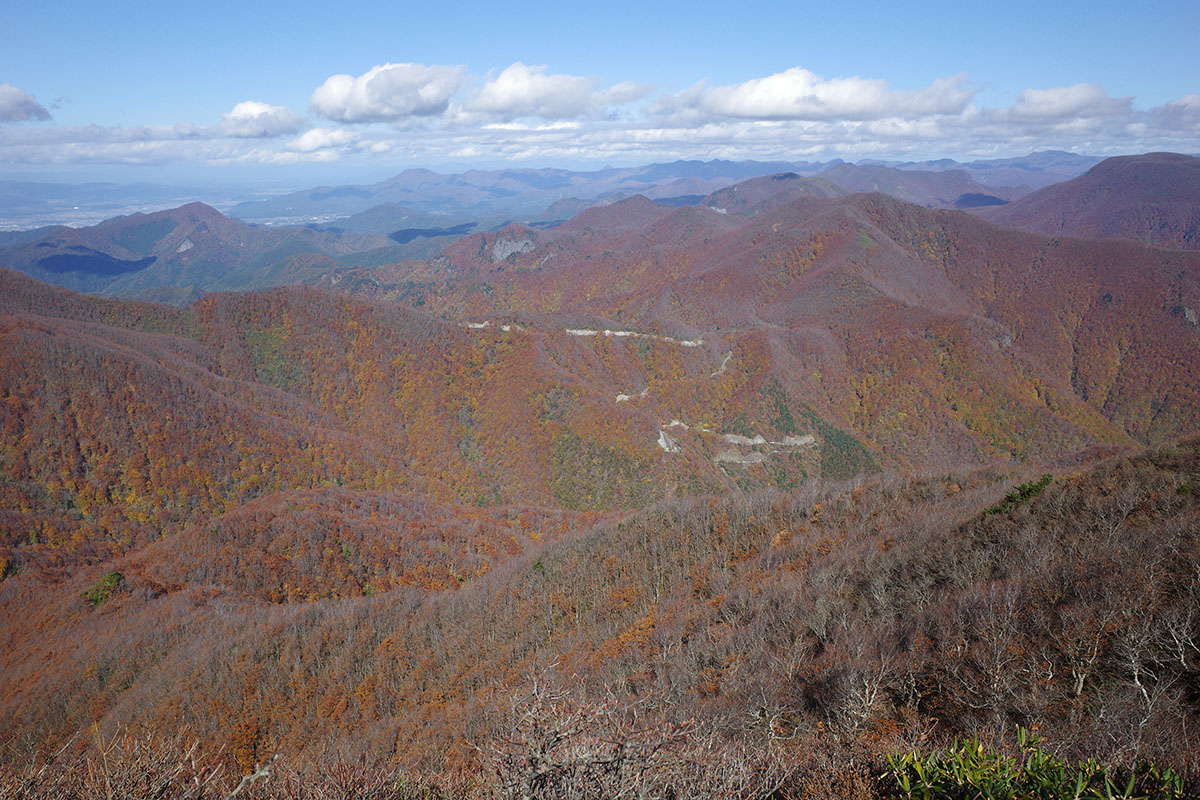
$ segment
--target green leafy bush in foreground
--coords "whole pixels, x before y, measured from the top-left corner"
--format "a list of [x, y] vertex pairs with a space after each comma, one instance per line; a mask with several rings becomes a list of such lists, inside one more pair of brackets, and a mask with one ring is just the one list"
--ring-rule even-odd
[[1018, 728], [1019, 756], [998, 753], [975, 740], [957, 741], [943, 752], [925, 756], [915, 753], [889, 756], [889, 777], [896, 781], [899, 797], [907, 800], [1022, 800], [1035, 798], [1049, 800], [1181, 800], [1197, 796], [1186, 788], [1184, 778], [1170, 769], [1147, 764], [1132, 770], [1109, 770], [1093, 759], [1072, 765], [1037, 747], [1039, 739]]

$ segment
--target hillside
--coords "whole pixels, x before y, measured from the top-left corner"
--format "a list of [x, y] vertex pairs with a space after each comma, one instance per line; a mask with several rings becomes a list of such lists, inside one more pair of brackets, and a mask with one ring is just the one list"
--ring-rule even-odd
[[999, 224], [1052, 235], [1131, 239], [1150, 246], [1171, 250], [1200, 250], [1200, 158], [1169, 153], [1152, 153], [1106, 159], [1078, 178], [1042, 189], [1006, 206], [980, 209], [975, 213]]
[[[500, 318], [525, 314], [574, 314], [577, 327], [655, 330], [680, 338], [702, 337], [735, 366], [763, 354], [785, 394], [865, 441], [882, 464], [912, 465], [1003, 457], [1034, 458], [1060, 454], [1093, 442], [1159, 441], [1191, 431], [1198, 416], [1194, 309], [1200, 308], [1200, 262], [1190, 255], [1168, 254], [1126, 243], [1059, 240], [992, 227], [966, 214], [929, 211], [876, 194], [826, 198], [805, 195], [773, 207], [764, 183], [751, 183], [749, 211], [725, 204], [734, 186], [697, 207], [652, 211], [635, 199], [585, 213], [557, 229], [537, 230], [518, 226], [464, 238], [434, 260], [353, 276], [338, 288], [408, 302], [451, 317]], [[649, 387], [663, 419], [707, 418], [713, 401], [692, 389], [674, 396], [666, 386]], [[786, 200], [805, 179], [773, 181]]]
[[[608, 511], [643, 505], [664, 496], [796, 482], [808, 475], [844, 476], [876, 467], [868, 451], [835, 424], [795, 402], [782, 406], [794, 418], [785, 426], [763, 424], [780, 406], [764, 394], [775, 384], [761, 356], [724, 367], [710, 346], [659, 335], [579, 337], [560, 317], [526, 318], [519, 327], [444, 322], [417, 311], [302, 288], [247, 295], [212, 295], [182, 310], [75, 295], [4, 272], [3, 378], [4, 482], [8, 560], [93, 558], [134, 547], [278, 490], [331, 486], [420, 492], [434, 500], [480, 506], [536, 504], [567, 509]], [[662, 417], [658, 400], [647, 402], [650, 386], [669, 395], [691, 391], [712, 406], [703, 409], [706, 432]], [[748, 443], [765, 432], [775, 445]], [[727, 439], [748, 433], [745, 446]]]
[[[89, 723], [187, 727], [246, 768], [278, 751], [299, 760], [369, 751], [446, 775], [479, 762], [471, 742], [499, 740], [520, 719], [507, 716], [509, 698], [529, 692], [532, 674], [558, 693], [554, 715], [602, 698], [655, 698], [643, 713], [677, 724], [695, 715], [721, 731], [708, 752], [733, 758], [739, 739], [784, 757], [852, 743], [876, 754], [916, 736], [943, 738], [968, 730], [1004, 736], [1014, 723], [1034, 720], [1056, 748], [1108, 757], [1185, 759], [1195, 749], [1196, 627], [1200, 444], [1196, 439], [1036, 479], [1036, 473], [981, 471], [930, 478], [888, 477], [842, 486], [814, 483], [792, 493], [662, 503], [620, 520], [589, 522], [532, 513], [443, 523], [437, 506], [347, 490], [284, 494], [213, 521], [214, 530], [177, 553], [170, 539], [51, 584], [32, 570], [0, 582], [6, 626], [4, 719], [7, 728], [53, 741]], [[372, 528], [399, 546], [392, 570], [443, 542], [455, 575], [450, 584], [418, 581], [347, 600], [322, 599], [321, 585], [352, 578], [356, 563], [371, 554]], [[260, 567], [247, 574], [227, 546], [229, 533], [268, 549]], [[269, 582], [307, 581], [315, 592], [286, 603]], [[504, 556], [464, 555], [473, 534], [478, 542], [512, 542]]]
[[703, 200], [699, 205], [722, 214], [732, 212], [745, 215], [760, 213], [803, 197], [835, 197], [846, 193], [845, 189], [822, 177], [806, 178], [791, 172], [787, 172], [743, 181], [725, 189], [716, 191]]

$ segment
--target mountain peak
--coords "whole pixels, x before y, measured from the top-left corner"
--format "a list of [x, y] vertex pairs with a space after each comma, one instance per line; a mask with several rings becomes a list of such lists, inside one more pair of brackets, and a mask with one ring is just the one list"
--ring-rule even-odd
[[159, 213], [178, 219], [189, 219], [195, 221], [205, 220], [203, 221], [218, 220], [229, 222], [229, 218], [216, 209], [202, 202], [196, 201]]

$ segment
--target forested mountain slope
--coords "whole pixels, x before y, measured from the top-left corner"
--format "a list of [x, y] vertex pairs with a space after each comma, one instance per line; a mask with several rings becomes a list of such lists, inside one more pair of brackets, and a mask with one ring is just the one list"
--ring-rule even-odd
[[[417, 304], [442, 315], [480, 319], [525, 313], [574, 314], [580, 326], [653, 329], [725, 342], [762, 340], [785, 391], [826, 415], [834, 415], [889, 458], [908, 465], [933, 456], [958, 460], [1000, 455], [1023, 457], [1069, 451], [1088, 440], [1152, 442], [1193, 430], [1198, 412], [1196, 309], [1200, 308], [1200, 262], [1191, 254], [1165, 252], [1125, 243], [1052, 238], [994, 227], [963, 213], [929, 211], [878, 194], [828, 198], [801, 196], [775, 206], [760, 180], [744, 194], [756, 199], [736, 209], [713, 198], [698, 207], [649, 212], [638, 198], [587, 212], [551, 231], [514, 227], [462, 239], [434, 260], [359, 273], [341, 282], [340, 289]], [[776, 181], [779, 192], [790, 193], [797, 180]]]
[[1163, 249], [1200, 250], [1200, 158], [1172, 153], [1151, 153], [1107, 159], [1079, 177], [1044, 188], [1008, 205], [977, 210], [980, 216], [1000, 224], [1046, 234], [1106, 238], [1125, 238]]
[[[1038, 479], [1036, 473], [982, 471], [923, 479], [890, 477], [738, 498], [668, 501], [618, 520], [596, 522], [547, 514], [466, 516], [447, 524], [429, 504], [415, 507], [397, 496], [338, 490], [285, 493], [187, 533], [49, 585], [36, 571], [23, 571], [0, 584], [6, 619], [4, 720], [8, 728], [50, 742], [92, 722], [188, 729], [247, 767], [275, 752], [311, 759], [333, 746], [348, 754], [366, 750], [439, 771], [475, 763], [475, 744], [506, 736], [508, 697], [526, 691], [531, 674], [570, 687], [571, 702], [638, 696], [655, 698], [646, 712], [676, 723], [697, 715], [732, 737], [802, 749], [839, 740], [877, 749], [922, 736], [984, 731], [1001, 737], [1015, 723], [1032, 724], [1066, 753], [1185, 759], [1196, 746], [1197, 641], [1200, 443], [1194, 439]], [[350, 572], [369, 549], [373, 529], [401, 548], [382, 564], [399, 576], [405, 559], [443, 545], [456, 580], [402, 585], [353, 599], [297, 598], [291, 602], [261, 582], [265, 578], [322, 582]], [[236, 528], [242, 542], [268, 543], [263, 566], [247, 572], [227, 537]], [[506, 556], [470, 551], [472, 534], [508, 550]], [[341, 522], [319, 523], [335, 507]]]

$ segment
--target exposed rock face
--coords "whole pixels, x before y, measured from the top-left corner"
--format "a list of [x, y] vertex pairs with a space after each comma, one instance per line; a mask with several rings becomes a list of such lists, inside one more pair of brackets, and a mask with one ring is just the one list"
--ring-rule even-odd
[[494, 243], [492, 251], [492, 259], [493, 263], [498, 263], [508, 258], [513, 255], [525, 253], [533, 250], [536, 246], [535, 242], [528, 238], [515, 240], [498, 240]]

